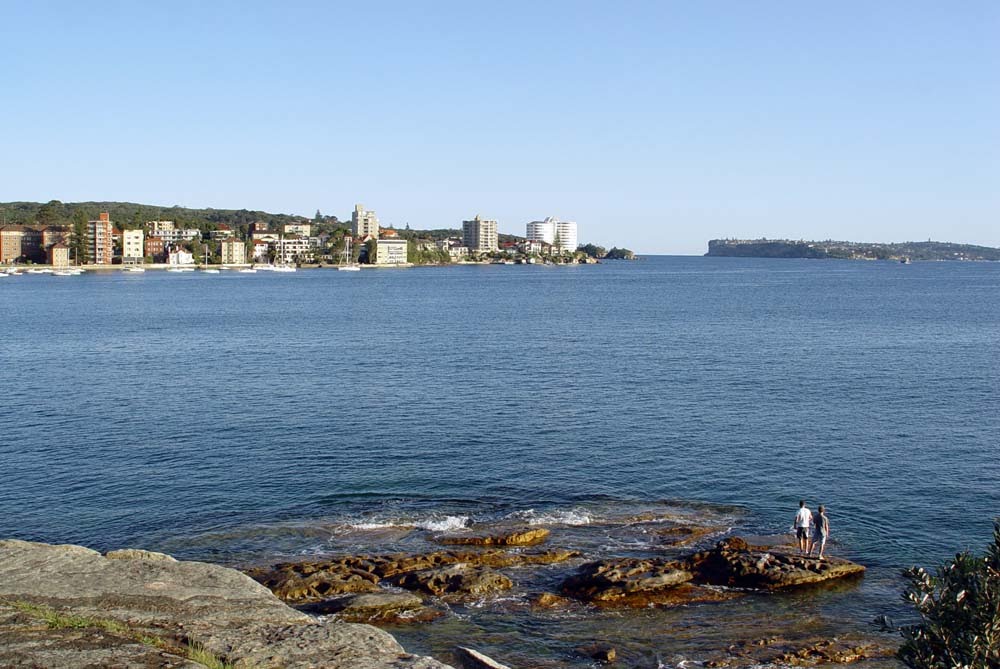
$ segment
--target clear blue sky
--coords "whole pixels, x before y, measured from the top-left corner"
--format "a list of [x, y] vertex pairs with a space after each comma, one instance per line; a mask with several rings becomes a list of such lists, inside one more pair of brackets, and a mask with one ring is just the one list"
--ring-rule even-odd
[[525, 222], [552, 215], [579, 222], [581, 241], [623, 245], [647, 253], [701, 253], [712, 236], [901, 241], [927, 238], [1000, 246], [1000, 1], [670, 2], [649, 2], [161, 2], [3, 2], [0, 12], [0, 200], [121, 200], [163, 205], [254, 209], [311, 215], [317, 210], [345, 218], [357, 201], [376, 210], [384, 223], [422, 228], [454, 226], [478, 213], [499, 220], [501, 231], [523, 234]]

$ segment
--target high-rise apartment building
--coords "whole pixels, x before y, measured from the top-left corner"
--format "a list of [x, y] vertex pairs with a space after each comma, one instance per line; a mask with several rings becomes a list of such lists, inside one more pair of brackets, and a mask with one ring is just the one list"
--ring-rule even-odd
[[89, 262], [93, 264], [111, 264], [113, 255], [113, 226], [108, 212], [101, 212], [97, 220], [87, 222], [87, 245]]
[[354, 237], [362, 237], [371, 236], [377, 238], [379, 235], [379, 221], [374, 211], [366, 210], [361, 204], [357, 204], [352, 215], [352, 233]]
[[557, 252], [576, 251], [578, 244], [577, 224], [575, 222], [561, 221], [553, 217], [549, 217], [542, 221], [534, 221], [527, 224], [526, 229], [526, 236], [529, 241], [537, 241], [552, 245]]
[[477, 215], [472, 221], [463, 221], [463, 244], [472, 252], [477, 253], [490, 252], [498, 250], [498, 233], [496, 220], [486, 220]]

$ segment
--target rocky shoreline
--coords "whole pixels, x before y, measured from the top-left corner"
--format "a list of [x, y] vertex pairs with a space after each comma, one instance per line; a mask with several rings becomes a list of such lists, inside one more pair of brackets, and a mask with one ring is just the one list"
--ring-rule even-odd
[[334, 669], [450, 669], [447, 665], [430, 658], [407, 654], [390, 634], [369, 625], [321, 620], [288, 607], [265, 588], [236, 570], [200, 562], [180, 562], [165, 554], [136, 550], [113, 551], [104, 555], [82, 546], [41, 544], [16, 540], [1, 540], [0, 549], [0, 667], [162, 667], [166, 668], [225, 667], [327, 667]]
[[[443, 534], [431, 538], [443, 548], [422, 553], [333, 556], [327, 559], [282, 563], [239, 571], [205, 563], [178, 561], [167, 555], [138, 550], [113, 551], [104, 555], [80, 546], [56, 546], [12, 540], [0, 541], [0, 616], [5, 621], [0, 638], [0, 666], [83, 666], [172, 667], [216, 666], [435, 669], [450, 666], [430, 657], [408, 654], [390, 634], [372, 625], [409, 626], [430, 623], [451, 614], [451, 608], [500, 597], [542, 569], [548, 575], [546, 588], [520, 590], [530, 610], [576, 612], [680, 607], [728, 600], [771, 591], [821, 585], [860, 577], [866, 568], [845, 559], [803, 557], [783, 546], [753, 544], [735, 536], [677, 557], [613, 557], [589, 560], [578, 551], [543, 547], [550, 534], [546, 528], [532, 526]], [[705, 666], [734, 667], [771, 662], [796, 666], [839, 665], [890, 657], [894, 648], [867, 638], [770, 638], [735, 643], [704, 660]], [[712, 534], [710, 528], [671, 527], [662, 534], [665, 545], [688, 545]], [[502, 666], [473, 649], [452, 648], [446, 659], [467, 667]], [[594, 643], [578, 647], [578, 655], [603, 664], [617, 661], [614, 643]]]

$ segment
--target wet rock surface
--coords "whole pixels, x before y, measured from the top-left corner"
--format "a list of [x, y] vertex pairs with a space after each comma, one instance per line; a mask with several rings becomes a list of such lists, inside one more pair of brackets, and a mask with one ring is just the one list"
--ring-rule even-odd
[[725, 586], [731, 588], [766, 590], [813, 584], [860, 575], [866, 570], [863, 566], [838, 558], [820, 560], [752, 546], [742, 539], [735, 537], [720, 542], [710, 550], [698, 552], [680, 560], [623, 558], [602, 560], [584, 564], [562, 584], [562, 594], [601, 606], [645, 607], [651, 605], [669, 606], [697, 601], [714, 601], [738, 596], [738, 593], [713, 590], [705, 586]]
[[390, 580], [393, 584], [407, 589], [420, 591], [440, 597], [458, 596], [465, 597], [477, 597], [507, 590], [513, 587], [513, 582], [508, 577], [487, 567], [476, 567], [465, 564], [455, 564], [446, 567], [403, 573]]
[[791, 639], [772, 637], [733, 645], [722, 655], [704, 662], [704, 666], [712, 668], [731, 668], [766, 665], [789, 666], [846, 665], [865, 662], [871, 660], [889, 659], [895, 657], [895, 645], [870, 639], [850, 636], [831, 638]]
[[550, 530], [540, 527], [529, 527], [527, 528], [518, 528], [496, 533], [474, 534], [453, 534], [436, 536], [434, 540], [439, 543], [449, 545], [507, 546], [532, 546], [544, 542], [550, 534]]
[[446, 669], [440, 662], [407, 654], [390, 634], [369, 625], [326, 623], [288, 607], [265, 588], [239, 572], [216, 565], [182, 561], [144, 551], [116, 551], [112, 559], [81, 546], [58, 546], [14, 540], [1, 540], [0, 549], [0, 666], [74, 667], [87, 666], [142, 667], [200, 667], [189, 656], [194, 649], [203, 649], [230, 663], [241, 662], [258, 667], [321, 667], [363, 669]]
[[514, 552], [498, 549], [487, 549], [479, 551], [441, 551], [425, 554], [334, 558], [329, 560], [280, 564], [268, 569], [257, 568], [246, 570], [247, 574], [270, 589], [281, 599], [292, 604], [303, 604], [323, 601], [341, 595], [362, 592], [377, 592], [382, 581], [401, 587], [439, 596], [472, 597], [508, 589], [513, 585], [510, 579], [492, 570], [497, 569], [559, 563], [578, 556], [575, 551], [557, 550], [526, 552]]
[[824, 560], [812, 557], [805, 557], [779, 550], [753, 546], [737, 536], [720, 542], [712, 550], [696, 553], [687, 559], [688, 566], [697, 576], [697, 581], [714, 585], [767, 590], [819, 583], [864, 574], [865, 567], [841, 558], [828, 557]]
[[682, 563], [660, 559], [621, 558], [590, 562], [580, 567], [576, 574], [565, 580], [562, 586], [563, 594], [588, 602], [600, 604], [620, 603], [624, 605], [643, 606], [656, 602], [658, 595], [667, 595], [674, 587], [692, 580], [694, 576]]

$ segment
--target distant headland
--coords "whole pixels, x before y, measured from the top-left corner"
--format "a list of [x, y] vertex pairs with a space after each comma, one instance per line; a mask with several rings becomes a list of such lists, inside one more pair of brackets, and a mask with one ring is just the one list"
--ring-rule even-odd
[[1000, 261], [1000, 248], [934, 241], [891, 243], [866, 243], [842, 241], [775, 240], [763, 239], [714, 239], [709, 241], [706, 256], [726, 257], [791, 258], [909, 261], [916, 260], [940, 261], [947, 260], [972, 261]]

